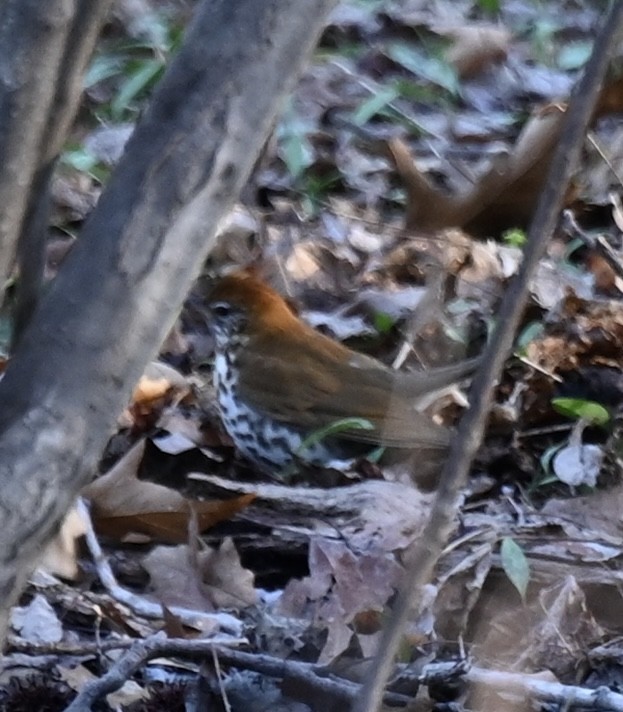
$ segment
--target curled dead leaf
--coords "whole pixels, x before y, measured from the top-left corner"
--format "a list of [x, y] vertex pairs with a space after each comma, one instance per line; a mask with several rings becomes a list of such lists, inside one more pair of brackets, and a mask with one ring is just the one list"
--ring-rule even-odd
[[139, 534], [150, 539], [171, 543], [185, 542], [188, 538], [188, 527], [192, 516], [196, 516], [198, 529], [201, 532], [221, 521], [228, 519], [245, 507], [255, 498], [250, 493], [233, 499], [201, 501], [188, 499], [168, 487], [137, 479], [136, 475], [144, 450], [144, 442], [140, 442], [131, 449], [110, 471], [86, 487], [82, 494], [91, 502], [93, 522], [99, 533], [118, 540], [126, 539], [130, 534]]
[[479, 24], [457, 26], [440, 31], [453, 42], [446, 52], [446, 60], [452, 64], [461, 78], [471, 77], [483, 71], [493, 64], [503, 61], [507, 56], [512, 34], [508, 30], [496, 26]]

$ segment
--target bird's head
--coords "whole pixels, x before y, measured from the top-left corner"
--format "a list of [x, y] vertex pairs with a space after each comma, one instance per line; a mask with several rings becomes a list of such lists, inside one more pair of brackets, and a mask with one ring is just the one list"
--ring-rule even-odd
[[296, 319], [292, 310], [282, 296], [261, 280], [251, 270], [241, 270], [220, 279], [211, 290], [208, 296], [208, 307], [211, 319], [211, 326], [218, 344], [225, 344], [230, 338], [249, 336], [261, 330], [273, 331], [287, 329]]

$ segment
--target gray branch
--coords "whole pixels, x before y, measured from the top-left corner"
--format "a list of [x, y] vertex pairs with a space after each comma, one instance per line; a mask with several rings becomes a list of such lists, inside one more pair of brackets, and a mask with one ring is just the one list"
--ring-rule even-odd
[[205, 0], [199, 7], [184, 44], [168, 71], [78, 242], [30, 323], [0, 386], [0, 516], [0, 595], [3, 607], [0, 629], [4, 633], [7, 613], [35, 563], [42, 546], [92, 472], [103, 447], [146, 362], [153, 357], [176, 316], [188, 290], [212, 244], [216, 224], [232, 204], [252, 168], [282, 100], [321, 30], [323, 19], [336, 0], [264, 0]]
[[41, 168], [48, 164], [58, 152], [76, 108], [82, 74], [111, 0], [95, 3], [85, 0], [7, 0], [0, 5], [0, 139], [2, 166], [0, 173], [0, 286], [4, 284], [14, 262], [18, 242], [31, 200], [31, 188]]

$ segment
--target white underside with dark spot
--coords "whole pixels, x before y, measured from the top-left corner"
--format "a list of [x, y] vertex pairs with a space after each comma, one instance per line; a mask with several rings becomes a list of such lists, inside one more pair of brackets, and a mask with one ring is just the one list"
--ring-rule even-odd
[[297, 460], [316, 465], [343, 470], [347, 469], [353, 464], [353, 459], [339, 459], [332, 456], [331, 450], [322, 443], [317, 443], [300, 452], [300, 447], [307, 435], [294, 429], [290, 428], [246, 405], [237, 394], [237, 385], [233, 369], [224, 353], [218, 352], [215, 359], [214, 372], [214, 383], [218, 398], [219, 411], [225, 428], [239, 451], [262, 470], [272, 474], [291, 467]]

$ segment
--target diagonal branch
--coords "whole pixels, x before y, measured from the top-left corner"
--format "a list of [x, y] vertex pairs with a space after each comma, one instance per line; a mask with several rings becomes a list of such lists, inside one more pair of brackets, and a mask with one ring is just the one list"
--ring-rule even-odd
[[494, 333], [472, 387], [470, 396], [471, 407], [462, 419], [459, 434], [452, 447], [442, 476], [439, 490], [426, 529], [417, 545], [391, 617], [382, 637], [377, 658], [372, 666], [370, 674], [354, 707], [355, 712], [376, 712], [380, 707], [384, 685], [390, 674], [394, 657], [399, 645], [404, 624], [421, 586], [429, 580], [433, 569], [451, 532], [460, 501], [460, 492], [466, 481], [470, 466], [482, 439], [495, 383], [499, 377], [512, 344], [527, 299], [529, 282], [556, 224], [566, 188], [579, 159], [584, 137], [608, 68], [609, 58], [623, 26], [623, 2], [612, 4], [594, 44], [593, 53], [581, 79], [574, 90], [562, 131], [561, 138], [551, 165], [547, 181], [531, 225], [521, 267], [502, 304]]
[[149, 108], [130, 141], [125, 154], [82, 235], [22, 337], [0, 388], [0, 522], [0, 637], [4, 634], [7, 613], [36, 561], [44, 541], [52, 534], [71, 502], [92, 473], [104, 445], [146, 362], [154, 355], [176, 317], [185, 296], [213, 242], [216, 225], [235, 200], [267, 136], [283, 98], [321, 31], [325, 15], [337, 0], [264, 0], [205, 0], [199, 5], [183, 46], [167, 72]]

